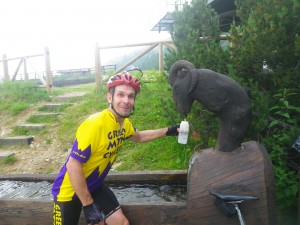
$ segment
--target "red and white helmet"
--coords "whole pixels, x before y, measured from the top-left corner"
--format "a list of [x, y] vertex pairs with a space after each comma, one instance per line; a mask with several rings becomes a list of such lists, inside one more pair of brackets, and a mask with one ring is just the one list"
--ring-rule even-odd
[[135, 89], [136, 93], [139, 93], [140, 91], [141, 85], [138, 79], [132, 75], [128, 72], [123, 72], [125, 73], [117, 74], [113, 75], [108, 81], [107, 88], [108, 91], [113, 87], [123, 84], [129, 85], [133, 87]]

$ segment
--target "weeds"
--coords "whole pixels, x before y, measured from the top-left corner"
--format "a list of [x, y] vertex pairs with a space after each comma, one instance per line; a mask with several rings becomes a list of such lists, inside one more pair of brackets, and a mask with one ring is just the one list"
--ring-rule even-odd
[[0, 166], [1, 164], [3, 165], [7, 165], [14, 164], [17, 160], [15, 155], [13, 153], [12, 155], [5, 157], [4, 158], [0, 160]]

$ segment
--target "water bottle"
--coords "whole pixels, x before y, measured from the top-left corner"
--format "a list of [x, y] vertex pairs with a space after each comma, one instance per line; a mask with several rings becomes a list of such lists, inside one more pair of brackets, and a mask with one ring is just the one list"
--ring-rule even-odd
[[178, 143], [182, 144], [186, 144], [188, 139], [189, 127], [189, 123], [186, 121], [182, 121], [180, 125], [180, 129], [178, 137]]

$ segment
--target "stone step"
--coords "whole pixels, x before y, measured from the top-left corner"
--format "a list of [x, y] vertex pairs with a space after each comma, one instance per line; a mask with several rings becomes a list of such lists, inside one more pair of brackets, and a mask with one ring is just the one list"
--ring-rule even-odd
[[0, 138], [0, 145], [29, 145], [33, 142], [34, 138], [33, 136], [16, 136], [12, 137], [4, 137]]
[[8, 157], [14, 155], [14, 153], [13, 152], [1, 151], [0, 152], [0, 160]]
[[69, 92], [71, 93], [66, 93], [62, 95], [58, 96], [56, 96], [56, 99], [59, 100], [66, 100], [80, 97], [84, 96], [88, 93], [84, 92]]
[[56, 113], [52, 112], [54, 113], [51, 112], [47, 113], [49, 112], [45, 113], [47, 112], [43, 113], [35, 113], [31, 115], [34, 117], [49, 117], [47, 116], [52, 117], [53, 117], [61, 115], [61, 113]]
[[65, 104], [59, 103], [46, 103], [46, 105], [45, 103], [43, 107], [47, 109], [57, 109], [63, 106]]
[[27, 129], [32, 131], [36, 131], [43, 130], [45, 128], [45, 124], [20, 124], [22, 125], [18, 125], [18, 127]]
[[71, 106], [75, 104], [72, 103], [47, 103], [43, 105], [43, 109], [46, 110], [51, 110], [49, 111], [53, 110], [55, 110], [62, 109], [60, 108]]

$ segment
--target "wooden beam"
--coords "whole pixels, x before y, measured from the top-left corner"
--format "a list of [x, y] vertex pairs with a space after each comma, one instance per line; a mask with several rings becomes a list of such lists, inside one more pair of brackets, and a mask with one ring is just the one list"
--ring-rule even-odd
[[[15, 199], [0, 199], [0, 206], [1, 204], [0, 212], [1, 224], [36, 225], [46, 225], [53, 224], [52, 220], [53, 204], [52, 200], [37, 200]], [[169, 203], [165, 205], [160, 204], [142, 203], [134, 203], [132, 204], [126, 204], [122, 205], [122, 209], [129, 220], [131, 225], [151, 225], [156, 224], [167, 225], [176, 225], [185, 224], [187, 217], [185, 203]], [[78, 225], [86, 225], [86, 223], [82, 212]], [[56, 224], [60, 224], [58, 220]]]
[[177, 52], [177, 50], [176, 46], [172, 43], [171, 44], [169, 43], [163, 43], [164, 45], [172, 49]]
[[113, 46], [103, 46], [98, 48], [100, 49], [104, 49], [117, 48], [132, 47], [136, 47], [143, 46], [152, 45], [156, 44], [157, 45], [161, 43], [163, 44], [168, 43], [166, 44], [171, 44], [174, 42], [172, 41], [160, 41], [156, 42], [150, 42], [146, 43], [132, 44], [119, 45]]
[[32, 68], [36, 74], [38, 74], [40, 80], [45, 87], [47, 86], [46, 82], [42, 75], [39, 74], [37, 70], [36, 72], [36, 70], [31, 63], [29, 59], [30, 58], [25, 58], [27, 57], [23, 58], [28, 62], [29, 62], [29, 64]]
[[14, 81], [21, 66], [23, 61], [24, 61], [24, 57], [23, 59], [22, 57], [19, 63], [13, 76], [11, 80], [12, 81]]
[[116, 71], [115, 72], [115, 73], [119, 73], [120, 72], [128, 66], [130, 65], [137, 60], [143, 56], [154, 48], [160, 43], [158, 42], [156, 43], [155, 43], [148, 48], [137, 56], [130, 61], [126, 64], [125, 64], [122, 66]]
[[[9, 58], [5, 60], [7, 61], [19, 59], [26, 58], [35, 57], [44, 56], [44, 54], [34, 54], [36, 55], [31, 55], [19, 57]], [[0, 60], [1, 63], [3, 60]]]
[[[111, 184], [112, 183], [118, 183], [122, 184], [127, 183], [138, 183], [142, 182], [149, 183], [164, 182], [182, 184], [186, 184], [187, 178], [187, 170], [157, 170], [155, 171], [110, 171], [106, 178], [106, 182]], [[6, 180], [17, 181], [32, 182], [47, 181], [52, 182], [55, 180], [56, 174], [0, 174], [0, 181]]]

